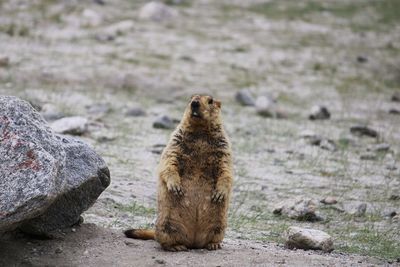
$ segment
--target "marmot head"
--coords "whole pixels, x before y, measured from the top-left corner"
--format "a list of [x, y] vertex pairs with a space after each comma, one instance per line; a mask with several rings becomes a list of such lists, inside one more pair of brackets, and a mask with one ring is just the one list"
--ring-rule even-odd
[[221, 108], [221, 101], [214, 100], [212, 96], [204, 95], [193, 95], [186, 109], [185, 115], [186, 119], [188, 119], [191, 124], [207, 124], [210, 122], [215, 122], [219, 121], [220, 112]]

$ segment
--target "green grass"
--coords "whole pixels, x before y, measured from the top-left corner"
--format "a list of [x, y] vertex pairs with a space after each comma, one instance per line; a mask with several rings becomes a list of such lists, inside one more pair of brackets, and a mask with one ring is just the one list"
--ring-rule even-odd
[[[339, 2], [340, 1], [321, 1], [311, 0], [306, 2], [289, 0], [275, 0], [267, 2], [253, 5], [248, 8], [249, 11], [263, 15], [269, 19], [288, 20], [301, 20], [310, 21], [313, 15], [318, 14], [322, 12], [327, 13], [339, 18], [351, 19], [358, 14], [366, 13], [368, 10], [372, 10], [377, 16], [375, 21], [371, 21], [368, 25], [360, 24], [351, 22], [353, 30], [378, 30], [380, 25], [392, 25], [400, 21], [399, 11], [400, 9], [400, 1], [396, 0], [375, 0]], [[229, 10], [226, 6], [223, 10]]]
[[128, 205], [116, 204], [115, 208], [116, 208], [121, 211], [130, 213], [131, 215], [144, 216], [155, 216], [156, 212], [156, 209], [152, 207], [146, 207], [136, 202], [134, 202]]

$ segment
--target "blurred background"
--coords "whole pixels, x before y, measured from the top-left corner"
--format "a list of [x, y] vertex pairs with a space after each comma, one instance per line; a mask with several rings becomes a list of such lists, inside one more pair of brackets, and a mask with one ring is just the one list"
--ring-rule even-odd
[[[235, 163], [235, 183], [229, 220], [228, 237], [282, 243], [281, 233], [289, 226], [295, 225], [324, 230], [334, 237], [338, 251], [396, 259], [400, 254], [400, 165], [400, 0], [394, 0], [251, 0], [245, 1], [229, 0], [170, 0], [157, 2], [118, 0], [0, 0], [0, 94], [17, 96], [30, 102], [58, 132], [77, 135], [96, 149], [109, 165], [113, 181], [93, 207], [84, 214], [85, 221], [116, 229], [151, 226], [154, 221], [157, 179], [155, 170], [162, 150], [193, 93], [208, 93], [221, 100], [225, 127], [232, 141]], [[67, 125], [56, 123], [61, 118], [69, 118]]]

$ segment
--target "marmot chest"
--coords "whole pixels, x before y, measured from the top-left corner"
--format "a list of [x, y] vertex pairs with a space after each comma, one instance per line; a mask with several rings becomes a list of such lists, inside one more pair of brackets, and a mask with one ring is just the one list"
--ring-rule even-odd
[[221, 170], [221, 161], [224, 154], [223, 150], [217, 146], [215, 144], [214, 140], [202, 138], [196, 139], [184, 139], [181, 146], [181, 152], [178, 158], [179, 170], [179, 175], [185, 179], [193, 180], [191, 179], [198, 179], [211, 181], [215, 180], [218, 176]]

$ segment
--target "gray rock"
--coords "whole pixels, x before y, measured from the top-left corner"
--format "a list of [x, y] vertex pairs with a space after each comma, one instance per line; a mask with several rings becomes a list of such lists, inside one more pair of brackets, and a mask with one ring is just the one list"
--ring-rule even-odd
[[273, 214], [286, 216], [292, 219], [295, 219], [301, 221], [309, 221], [313, 222], [317, 221], [321, 221], [324, 219], [316, 212], [318, 204], [316, 200], [310, 199], [296, 199], [294, 200], [290, 200], [282, 202], [277, 205], [273, 211]]
[[392, 96], [391, 99], [391, 100], [395, 102], [400, 102], [400, 91], [395, 92]]
[[163, 129], [173, 129], [175, 128], [175, 124], [171, 118], [165, 115], [160, 117], [159, 117], [154, 121], [153, 126], [154, 128]]
[[110, 112], [111, 110], [110, 105], [103, 103], [99, 103], [101, 104], [96, 104], [88, 106], [85, 107], [87, 112], [92, 115], [101, 115], [101, 116], [106, 114]]
[[152, 1], [146, 4], [140, 9], [139, 14], [139, 18], [143, 20], [148, 20], [155, 21], [159, 22], [171, 19], [177, 15], [177, 12], [173, 9], [164, 4], [164, 3]]
[[394, 193], [392, 193], [389, 198], [389, 200], [391, 200], [395, 201], [400, 200], [400, 194]]
[[3, 56], [0, 55], [0, 67], [8, 67], [9, 65], [9, 57]]
[[317, 106], [313, 106], [311, 109], [309, 117], [310, 120], [325, 120], [329, 119], [331, 115], [327, 108], [325, 106], [315, 105]]
[[128, 116], [138, 117], [139, 116], [145, 116], [146, 114], [145, 110], [141, 109], [143, 108], [137, 107], [133, 107], [129, 109], [125, 114]]
[[95, 152], [82, 142], [68, 137], [54, 134], [40, 115], [26, 102], [14, 97], [0, 96], [0, 139], [2, 143], [0, 150], [0, 233], [20, 226], [27, 232], [37, 234], [43, 234], [49, 231], [69, 226], [78, 221], [81, 213], [94, 203], [98, 196], [110, 183], [109, 172], [104, 162]]
[[58, 192], [66, 186], [66, 181], [57, 175], [65, 166], [65, 162], [66, 152], [61, 148], [61, 142], [52, 132], [43, 119], [33, 108], [30, 104], [15, 97], [0, 96], [0, 138], [1, 142], [0, 153], [0, 232], [17, 227], [23, 221], [37, 216], [44, 212], [49, 205], [54, 201], [57, 196]]
[[382, 144], [377, 144], [368, 148], [369, 151], [378, 152], [388, 152], [390, 148], [390, 145], [386, 143], [380, 143]]
[[243, 90], [238, 91], [235, 96], [236, 101], [240, 103], [241, 105], [246, 106], [255, 106], [255, 101], [250, 91], [246, 89], [241, 89]]
[[376, 157], [378, 156], [372, 153], [365, 153], [361, 155], [360, 154], [360, 159], [363, 160], [377, 160], [378, 157]]
[[264, 117], [275, 117], [276, 113], [276, 110], [274, 102], [272, 100], [265, 96], [261, 96], [257, 98], [255, 104], [256, 110], [258, 114]]
[[41, 215], [22, 224], [21, 230], [28, 233], [38, 235], [42, 235], [57, 229], [71, 226], [79, 222], [81, 214], [91, 206], [92, 206], [100, 194], [107, 188], [110, 183], [110, 173], [103, 159], [93, 150], [84, 143], [70, 137], [64, 137], [62, 140], [63, 148], [66, 152], [65, 167], [59, 174], [61, 180], [66, 182], [66, 186], [57, 195], [55, 200], [45, 212]]
[[86, 118], [78, 116], [75, 116], [71, 117], [66, 117], [55, 121], [51, 124], [51, 128], [57, 133], [64, 134], [77, 135], [81, 135], [87, 132], [88, 130], [88, 121]]
[[400, 109], [391, 108], [389, 111], [389, 114], [399, 115], [400, 113]]
[[364, 136], [373, 137], [375, 138], [379, 136], [378, 132], [377, 131], [366, 126], [354, 126], [350, 128], [350, 132], [355, 135], [358, 136]]
[[334, 197], [329, 196], [325, 198], [320, 201], [320, 202], [324, 204], [329, 205], [337, 204], [338, 200], [337, 202], [337, 199]]
[[288, 228], [285, 234], [286, 246], [291, 249], [295, 248], [309, 250], [307, 249], [318, 250], [322, 250], [326, 252], [330, 252], [334, 250], [333, 242], [332, 237], [328, 234], [322, 231], [313, 229], [307, 229], [293, 226]]
[[113, 39], [117, 36], [123, 35], [133, 31], [134, 27], [134, 22], [131, 20], [125, 20], [118, 22], [107, 27], [102, 35], [111, 37]]
[[57, 120], [62, 118], [65, 117], [65, 114], [58, 109], [55, 105], [51, 104], [44, 104], [41, 110], [41, 114], [45, 120], [49, 122]]
[[365, 203], [361, 203], [361, 204], [357, 206], [355, 211], [352, 214], [357, 217], [361, 217], [365, 215], [367, 208], [367, 204]]

